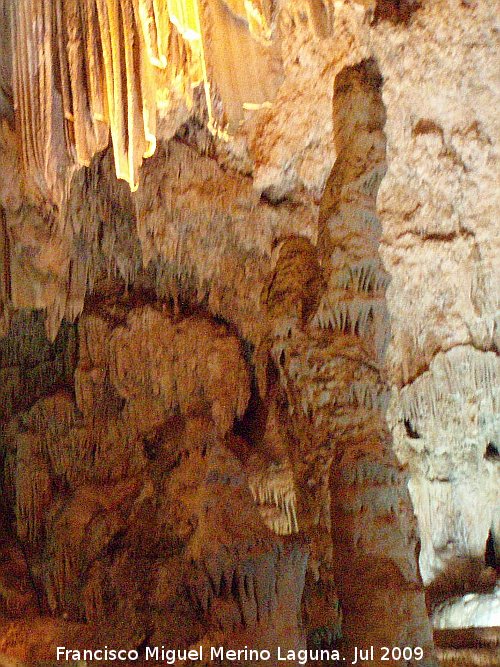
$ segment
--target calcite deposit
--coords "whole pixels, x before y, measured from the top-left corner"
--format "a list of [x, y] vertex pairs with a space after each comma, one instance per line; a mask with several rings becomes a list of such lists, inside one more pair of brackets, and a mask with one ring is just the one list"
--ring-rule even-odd
[[[465, 664], [480, 634], [466, 633], [461, 645], [443, 634], [448, 627], [499, 625], [497, 576], [500, 545], [500, 423], [498, 179], [499, 5], [489, 0], [0, 0], [0, 665], [55, 665], [57, 645], [80, 651], [112, 647], [138, 653], [128, 664], [148, 664], [146, 647], [203, 650], [205, 658], [188, 664], [210, 664], [210, 647], [271, 652], [267, 665], [279, 665], [277, 648], [294, 663], [322, 648], [350, 662], [364, 647], [374, 647], [373, 665], [398, 664]], [[230, 664], [259, 666], [263, 662], [246, 656]], [[491, 638], [482, 657], [495, 665]], [[397, 649], [384, 660], [383, 646]]]

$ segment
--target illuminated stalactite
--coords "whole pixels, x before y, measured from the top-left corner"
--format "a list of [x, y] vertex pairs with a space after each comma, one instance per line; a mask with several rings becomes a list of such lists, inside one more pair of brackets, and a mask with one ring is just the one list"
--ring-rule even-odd
[[[143, 159], [154, 154], [157, 138], [156, 116], [158, 107], [168, 107], [171, 95], [182, 93], [188, 106], [192, 106], [192, 89], [202, 83], [205, 90], [209, 129], [225, 137], [226, 127], [235, 129], [243, 116], [243, 110], [269, 103], [275, 93], [275, 77], [268, 75], [271, 30], [271, 11], [267, 3], [213, 0], [202, 4], [197, 0], [94, 0], [39, 2], [20, 0], [12, 9], [14, 101], [22, 142], [24, 168], [42, 197], [61, 207], [66, 195], [66, 177], [78, 165], [88, 166], [93, 156], [106, 147], [111, 136], [117, 177], [128, 182], [132, 191], [138, 188], [138, 172]], [[222, 101], [222, 116], [216, 118], [213, 109], [214, 96]]]

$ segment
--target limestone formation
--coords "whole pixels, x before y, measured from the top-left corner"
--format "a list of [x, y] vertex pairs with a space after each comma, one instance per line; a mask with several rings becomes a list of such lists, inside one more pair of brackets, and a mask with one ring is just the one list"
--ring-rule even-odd
[[[473, 650], [445, 634], [465, 625], [497, 625], [500, 518], [499, 434], [500, 428], [498, 184], [498, 11], [491, 0], [0, 0], [0, 665], [55, 664], [55, 646], [92, 649], [108, 645], [139, 652], [136, 664], [146, 665], [146, 646], [270, 650], [269, 665], [278, 665], [277, 651], [336, 650], [349, 663], [364, 646], [375, 647], [374, 665], [402, 664], [396, 654], [383, 661], [380, 646], [397, 647], [411, 665], [459, 664], [456, 652]], [[480, 642], [482, 630], [464, 635], [464, 642]], [[484, 660], [494, 660], [490, 638]], [[246, 657], [233, 664], [259, 665]]]

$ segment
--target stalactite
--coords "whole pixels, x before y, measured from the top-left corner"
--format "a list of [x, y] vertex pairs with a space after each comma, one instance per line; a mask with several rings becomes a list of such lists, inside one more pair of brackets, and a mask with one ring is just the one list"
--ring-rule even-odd
[[27, 311], [22, 311], [13, 319], [9, 336], [0, 340], [0, 366], [5, 368], [14, 367], [18, 367], [27, 360], [42, 358], [48, 353], [49, 345], [42, 326], [40, 326], [40, 317], [38, 313], [30, 313]]
[[[71, 163], [71, 157], [64, 148], [66, 144], [64, 132], [65, 125], [63, 111], [57, 91], [59, 87], [59, 81], [52, 52], [52, 45], [57, 43], [52, 3], [34, 3], [30, 0], [22, 0], [12, 9], [14, 14], [12, 44], [13, 44], [14, 96], [22, 138], [23, 160], [26, 175], [33, 180], [36, 187], [45, 198], [61, 206], [64, 196], [65, 182], [64, 173]], [[44, 39], [39, 41], [37, 30], [42, 32]]]
[[[68, 77], [71, 88], [70, 94], [72, 103], [71, 116], [73, 127], [76, 156], [79, 163], [88, 166], [95, 150], [100, 150], [106, 146], [107, 138], [105, 133], [103, 145], [93, 146], [94, 132], [94, 127], [87, 98], [86, 84], [89, 79], [90, 91], [92, 95], [92, 84], [95, 79], [90, 69], [86, 73], [86, 53], [85, 44], [89, 42], [85, 22], [82, 15], [83, 8], [76, 3], [67, 2], [63, 1], [61, 11], [67, 30], [68, 44]], [[93, 35], [93, 40], [95, 44], [95, 36]], [[98, 72], [93, 73], [98, 76]]]
[[332, 298], [326, 295], [321, 302], [317, 311], [312, 321], [314, 325], [320, 328], [330, 328], [344, 332], [348, 332], [356, 334], [362, 337], [368, 335], [371, 326], [374, 319], [385, 313], [386, 309], [384, 299], [378, 298], [379, 299], [354, 297], [348, 300], [343, 300]]
[[9, 506], [14, 508], [16, 500], [16, 450], [8, 448], [4, 454], [3, 475], [0, 481], [0, 486]]
[[448, 429], [448, 419], [455, 420], [454, 411], [444, 410], [443, 405], [451, 403], [466, 403], [471, 396], [476, 396], [479, 402], [479, 410], [476, 420], [483, 413], [483, 419], [491, 424], [484, 427], [494, 428], [494, 420], [500, 409], [500, 394], [498, 390], [500, 373], [500, 363], [497, 356], [492, 352], [482, 352], [467, 346], [458, 346], [445, 353], [439, 353], [432, 362], [429, 370], [399, 392], [397, 405], [391, 411], [392, 419], [410, 422], [414, 431], [424, 433], [434, 429], [441, 429], [453, 432], [455, 428]]
[[324, 288], [323, 276], [318, 261], [316, 248], [311, 244], [309, 239], [302, 237], [290, 237], [283, 240], [276, 250], [276, 264], [275, 269], [261, 295], [261, 300], [270, 316], [274, 320], [280, 320], [284, 317], [288, 321], [294, 316], [301, 320], [307, 321], [315, 311], [321, 294]]
[[167, 44], [170, 35], [168, 15], [167, 13], [156, 0], [135, 0], [134, 7], [140, 18], [149, 60], [156, 66], [163, 69], [167, 66], [168, 58]]
[[[244, 109], [270, 103], [276, 89], [278, 77], [268, 76], [272, 47], [271, 11], [268, 2], [237, 1], [223, 4], [218, 0], [203, 4], [196, 0], [172, 0], [163, 4], [153, 0], [83, 0], [79, 2], [22, 0], [13, 7], [13, 57], [15, 106], [22, 137], [22, 154], [25, 171], [41, 195], [61, 209], [75, 166], [89, 165], [93, 156], [107, 145], [110, 133], [117, 177], [127, 181], [133, 191], [138, 188], [138, 172], [143, 159], [155, 153], [157, 132], [157, 107], [169, 106], [176, 94], [184, 97], [188, 106], [192, 105], [192, 88], [203, 81], [210, 129], [226, 137], [224, 126], [237, 127]], [[219, 119], [214, 118], [214, 99], [222, 97], [224, 109]], [[220, 41], [220, 33], [231, 43]]]
[[57, 385], [63, 385], [70, 381], [74, 365], [75, 342], [73, 329], [66, 326], [61, 329], [59, 336], [53, 344], [47, 340], [43, 325], [42, 314], [23, 311], [13, 316], [9, 334], [0, 341], [0, 377], [4, 380], [0, 385], [0, 418], [7, 421], [17, 409], [24, 408]]
[[353, 382], [350, 388], [349, 400], [359, 407], [363, 407], [369, 410], [378, 410], [384, 412], [387, 410], [390, 397], [390, 391], [385, 387], [381, 388], [367, 382]]
[[[9, 238], [7, 232], [6, 220], [3, 210], [0, 208], [0, 302], [0, 338], [5, 336], [8, 331], [10, 323], [11, 296], [10, 275], [10, 257]], [[0, 138], [1, 136], [1, 125], [0, 127]]]
[[309, 17], [311, 23], [317, 36], [323, 38], [329, 37], [333, 34], [334, 18], [334, 4], [328, 0], [308, 0], [307, 4]]
[[[289, 547], [271, 543], [253, 553], [245, 548], [245, 544], [239, 544], [237, 550], [227, 553], [214, 553], [200, 562], [186, 584], [190, 596], [202, 613], [210, 616], [222, 630], [233, 630], [236, 625], [251, 628], [260, 624], [265, 625], [279, 609], [283, 596], [296, 595], [300, 597], [307, 560], [307, 552], [292, 543]], [[227, 603], [233, 605], [234, 613], [227, 614]]]
[[93, 623], [103, 623], [106, 619], [106, 609], [104, 600], [106, 581], [106, 573], [104, 565], [98, 560], [92, 567], [88, 576], [88, 579], [83, 592], [85, 615], [87, 621]]
[[13, 413], [15, 404], [19, 389], [21, 386], [21, 373], [19, 368], [13, 367], [15, 368], [8, 368], [0, 369], [0, 377], [2, 389], [2, 396], [3, 402], [1, 412], [4, 416], [9, 416]]
[[51, 611], [56, 612], [65, 608], [67, 590], [74, 580], [78, 565], [78, 556], [75, 552], [73, 545], [69, 544], [65, 539], [55, 541], [52, 566], [49, 576], [49, 587], [51, 594], [48, 599], [51, 603]]
[[378, 258], [368, 258], [348, 265], [344, 267], [337, 272], [333, 271], [330, 280], [331, 288], [352, 289], [358, 292], [376, 292], [381, 290], [385, 290], [388, 285], [389, 279], [388, 274], [383, 271]]
[[111, 419], [103, 422], [95, 422], [85, 427], [75, 427], [62, 437], [47, 440], [45, 448], [47, 458], [55, 475], [65, 480], [69, 487], [75, 488], [86, 480], [101, 484], [107, 484], [138, 473], [144, 466], [144, 457], [137, 434], [131, 424], [126, 423], [122, 420]]
[[41, 444], [38, 438], [26, 435], [18, 446], [15, 477], [16, 515], [16, 522], [18, 534], [21, 539], [33, 545], [37, 544], [42, 536], [44, 515], [52, 499], [50, 476], [46, 465], [40, 455]]
[[35, 432], [48, 433], [52, 437], [56, 438], [67, 433], [68, 430], [74, 426], [78, 419], [74, 403], [71, 395], [69, 391], [60, 391], [38, 401], [23, 418], [24, 426], [30, 430]]
[[89, 106], [97, 138], [99, 132], [106, 132], [106, 140], [108, 131], [107, 127], [100, 125], [105, 124], [108, 119], [107, 111], [103, 63], [103, 56], [100, 37], [96, 3], [92, 0], [85, 0], [82, 10], [82, 22], [86, 27], [85, 38], [86, 55], [85, 62], [87, 67], [89, 92]]
[[[255, 473], [249, 477], [249, 487], [266, 525], [278, 535], [288, 535], [299, 531], [297, 519], [296, 504], [296, 496], [293, 473], [290, 465], [286, 463], [277, 465], [273, 464], [265, 471]], [[266, 505], [275, 508], [271, 513], [266, 511]], [[276, 508], [279, 512], [276, 517]]]

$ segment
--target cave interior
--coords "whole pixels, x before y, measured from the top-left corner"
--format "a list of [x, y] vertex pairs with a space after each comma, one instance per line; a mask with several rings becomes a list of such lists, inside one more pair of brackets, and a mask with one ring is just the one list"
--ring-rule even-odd
[[365, 657], [365, 665], [500, 665], [500, 237], [498, 233], [500, 14], [497, 0], [0, 0], [0, 667], [117, 664], [102, 648], [124, 651], [123, 665], [282, 665], [342, 665]]

